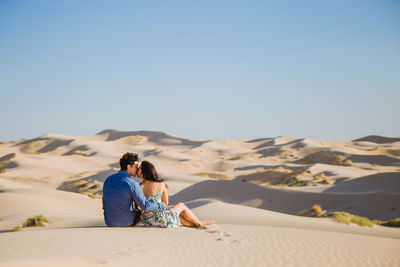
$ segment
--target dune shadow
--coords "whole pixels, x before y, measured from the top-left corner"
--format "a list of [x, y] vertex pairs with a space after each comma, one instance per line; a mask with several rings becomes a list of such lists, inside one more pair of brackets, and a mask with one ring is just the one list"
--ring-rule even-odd
[[18, 164], [14, 162], [5, 162], [7, 163], [3, 162], [5, 163], [0, 164], [0, 173], [5, 171], [5, 170], [14, 168], [18, 167]]
[[108, 170], [102, 171], [93, 175], [87, 176], [79, 179], [69, 180], [71, 181], [66, 181], [56, 189], [61, 190], [65, 187], [65, 186], [71, 183], [75, 183], [79, 181], [87, 181], [92, 180], [92, 181], [96, 180], [99, 182], [104, 183], [104, 182], [109, 176], [118, 172], [119, 171], [112, 168]]
[[305, 168], [305, 166], [289, 166], [282, 164], [280, 165], [253, 165], [241, 167], [234, 168], [235, 171], [241, 171], [252, 170], [262, 168], [265, 170], [268, 169], [273, 169], [281, 167], [287, 169], [292, 170], [290, 171], [296, 172], [300, 170]]
[[0, 158], [0, 163], [7, 161], [9, 161], [15, 157], [17, 155], [14, 153], [10, 153], [5, 155], [1, 157]]
[[365, 141], [380, 144], [397, 142], [400, 142], [400, 138], [394, 138], [381, 136], [375, 135], [370, 135], [368, 136], [353, 140], [351, 141], [354, 142]]
[[[342, 194], [328, 193], [306, 192], [282, 189], [280, 188], [267, 188], [251, 183], [236, 181], [206, 180], [195, 184], [186, 188], [170, 197], [170, 203], [175, 204], [181, 201], [185, 203], [201, 199], [213, 199], [228, 203], [250, 206], [246, 203], [250, 203], [255, 199], [259, 200], [256, 207], [262, 209], [295, 215], [302, 210], [310, 209], [314, 204], [318, 204], [328, 211], [345, 211], [351, 204], [353, 213], [371, 218], [380, 219], [389, 219], [399, 217], [400, 205], [400, 195], [379, 192], [358, 194], [340, 193]], [[388, 212], [391, 208], [395, 208], [393, 212]]]
[[59, 186], [58, 185], [57, 190], [79, 193], [87, 195], [93, 198], [97, 198], [102, 196], [103, 188], [103, 184], [106, 179], [111, 175], [117, 173], [118, 171], [114, 169], [110, 169], [108, 170], [102, 171], [96, 174], [88, 176], [79, 179], [68, 180], [64, 182]]
[[53, 151], [62, 146], [67, 146], [71, 144], [74, 140], [72, 139], [65, 140], [61, 139], [57, 139], [45, 137], [37, 137], [39, 138], [35, 138], [20, 142], [15, 144], [14, 146], [27, 145], [28, 145], [35, 142], [42, 141], [51, 141], [42, 148], [36, 151], [36, 152], [41, 153], [45, 153]]
[[119, 171], [112, 168], [108, 170], [102, 171], [94, 175], [89, 176], [84, 178], [84, 179], [89, 180], [89, 179], [94, 180], [101, 182], [105, 183], [104, 182], [108, 176], [109, 176], [118, 172]]
[[156, 156], [160, 154], [161, 152], [156, 149], [148, 149], [150, 150], [145, 150], [143, 153], [143, 157]]
[[108, 129], [110, 130], [105, 130], [98, 133], [97, 135], [108, 134], [106, 141], [112, 141], [120, 139], [129, 136], [133, 136], [138, 135], [147, 137], [149, 142], [152, 142], [160, 145], [167, 146], [174, 146], [176, 145], [189, 146], [193, 148], [200, 146], [209, 141], [195, 141], [166, 134], [166, 133], [154, 131], [122, 131], [112, 130]]
[[36, 152], [43, 153], [45, 153], [56, 150], [58, 148], [63, 146], [67, 146], [71, 144], [74, 140], [72, 139], [70, 140], [55, 140], [50, 143], [41, 149]]
[[400, 166], [400, 159], [395, 158], [383, 155], [353, 155], [348, 158], [349, 159], [354, 163], [363, 163], [374, 164], [384, 166]]
[[292, 146], [290, 147], [294, 149], [299, 149], [299, 150], [307, 146], [307, 144], [306, 144], [303, 142], [301, 142], [305, 139], [300, 139], [299, 142], [298, 142]]
[[297, 139], [296, 139], [292, 141], [285, 143], [277, 145], [278, 146], [286, 146], [293, 145], [295, 146], [300, 143], [302, 144], [302, 141], [306, 140], [303, 138], [299, 138]]
[[305, 156], [304, 157], [292, 162], [292, 163], [297, 164], [313, 164], [318, 163], [322, 164], [335, 165], [344, 165], [343, 161], [346, 157], [347, 156], [345, 153], [337, 151], [333, 151], [329, 149], [321, 149], [319, 150], [311, 153]]
[[207, 200], [202, 199], [200, 200], [195, 200], [185, 203], [185, 205], [191, 209], [192, 209], [206, 205], [212, 202], [213, 201]]
[[16, 154], [14, 153], [10, 153], [5, 155], [0, 158], [0, 174], [8, 169], [10, 169], [18, 167], [18, 164], [12, 161], [11, 160], [15, 158]]
[[[266, 139], [256, 139], [256, 141], [250, 140], [253, 142], [266, 140], [267, 141], [263, 143], [254, 148], [255, 149], [262, 149], [264, 148], [273, 146], [274, 148], [278, 148], [284, 146], [288, 146], [293, 144], [295, 145], [291, 147], [294, 148], [302, 148], [306, 146], [306, 145], [301, 142], [306, 139], [302, 138], [293, 140], [286, 143], [280, 144], [275, 144], [275, 138], [268, 138]], [[248, 143], [252, 143], [250, 142], [248, 141]]]
[[17, 142], [14, 146], [24, 145], [33, 143], [39, 141], [47, 141], [52, 139], [45, 137], [36, 137], [38, 138], [34, 138], [19, 142]]
[[334, 183], [336, 184], [323, 192], [325, 193], [363, 193], [380, 192], [396, 194], [400, 194], [400, 172], [393, 172], [391, 173], [383, 173], [370, 175], [359, 178], [343, 181], [339, 183]]
[[260, 154], [263, 157], [277, 156], [284, 152], [281, 148], [277, 147], [273, 147], [271, 148], [265, 149], [261, 149], [255, 152], [256, 154]]
[[68, 151], [61, 155], [64, 156], [73, 155], [77, 153], [78, 152], [84, 151], [88, 151], [89, 149], [90, 148], [85, 145], [81, 145], [81, 146], [76, 147]]
[[275, 143], [274, 139], [270, 140], [269, 140], [261, 144], [254, 148], [255, 149], [260, 149], [274, 145], [274, 141]]
[[273, 139], [274, 138], [258, 138], [256, 139], [252, 139], [245, 142], [248, 143], [254, 143], [264, 141], [269, 141]]

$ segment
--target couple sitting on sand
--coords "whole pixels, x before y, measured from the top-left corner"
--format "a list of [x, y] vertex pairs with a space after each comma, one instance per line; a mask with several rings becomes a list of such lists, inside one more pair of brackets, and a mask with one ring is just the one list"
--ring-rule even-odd
[[[110, 176], [105, 180], [103, 187], [103, 201], [104, 217], [106, 225], [112, 227], [125, 227], [139, 225], [143, 226], [175, 228], [181, 225], [189, 227], [194, 227], [203, 228], [207, 225], [214, 223], [216, 221], [200, 221], [190, 209], [182, 202], [168, 208], [168, 194], [163, 179], [159, 178], [154, 165], [147, 161], [138, 162], [138, 155], [134, 153], [125, 153], [120, 160], [120, 164], [121, 170], [117, 173]], [[143, 182], [139, 184], [130, 177], [135, 176], [143, 179]]]

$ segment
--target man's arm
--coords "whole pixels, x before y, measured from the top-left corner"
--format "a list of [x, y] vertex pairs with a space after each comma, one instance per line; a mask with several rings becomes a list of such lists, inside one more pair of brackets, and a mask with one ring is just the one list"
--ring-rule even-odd
[[148, 201], [139, 185], [135, 180], [131, 185], [131, 191], [134, 202], [143, 210], [146, 211], [161, 211], [165, 210], [165, 206], [164, 203], [156, 203]]

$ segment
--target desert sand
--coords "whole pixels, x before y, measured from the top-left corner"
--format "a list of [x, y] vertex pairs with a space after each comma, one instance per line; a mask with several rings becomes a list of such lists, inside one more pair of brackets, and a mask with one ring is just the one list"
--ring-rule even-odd
[[[282, 137], [247, 140], [191, 140], [160, 132], [105, 130], [93, 136], [70, 136], [58, 134], [48, 134], [38, 137], [0, 143], [0, 266], [239, 266], [400, 266], [400, 228], [375, 225], [371, 227], [339, 223], [328, 217], [298, 216], [299, 212], [308, 210], [317, 203], [326, 213], [342, 211], [376, 220], [388, 221], [400, 217], [400, 138], [376, 136], [368, 136], [352, 141], [323, 141], [290, 137]], [[118, 159], [126, 152], [138, 152], [140, 159], [151, 161], [167, 183], [171, 204], [183, 201], [202, 219], [214, 219], [218, 222], [203, 230], [190, 228], [166, 229], [138, 227], [128, 228], [107, 228], [104, 223], [101, 206], [102, 185], [105, 179], [119, 169]], [[22, 225], [28, 218], [40, 214], [50, 221], [43, 226], [22, 228], [21, 232], [10, 232], [12, 228]]]

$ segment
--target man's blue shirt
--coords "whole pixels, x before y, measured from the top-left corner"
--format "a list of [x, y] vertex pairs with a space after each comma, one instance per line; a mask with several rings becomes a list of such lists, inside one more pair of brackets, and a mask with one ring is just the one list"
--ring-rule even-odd
[[137, 213], [132, 207], [134, 207], [134, 201], [143, 211], [163, 211], [166, 206], [162, 203], [156, 203], [148, 201], [138, 183], [132, 179], [128, 173], [124, 171], [119, 171], [119, 172], [108, 177], [105, 181], [103, 187], [103, 205], [105, 222], [107, 226], [131, 226]]

